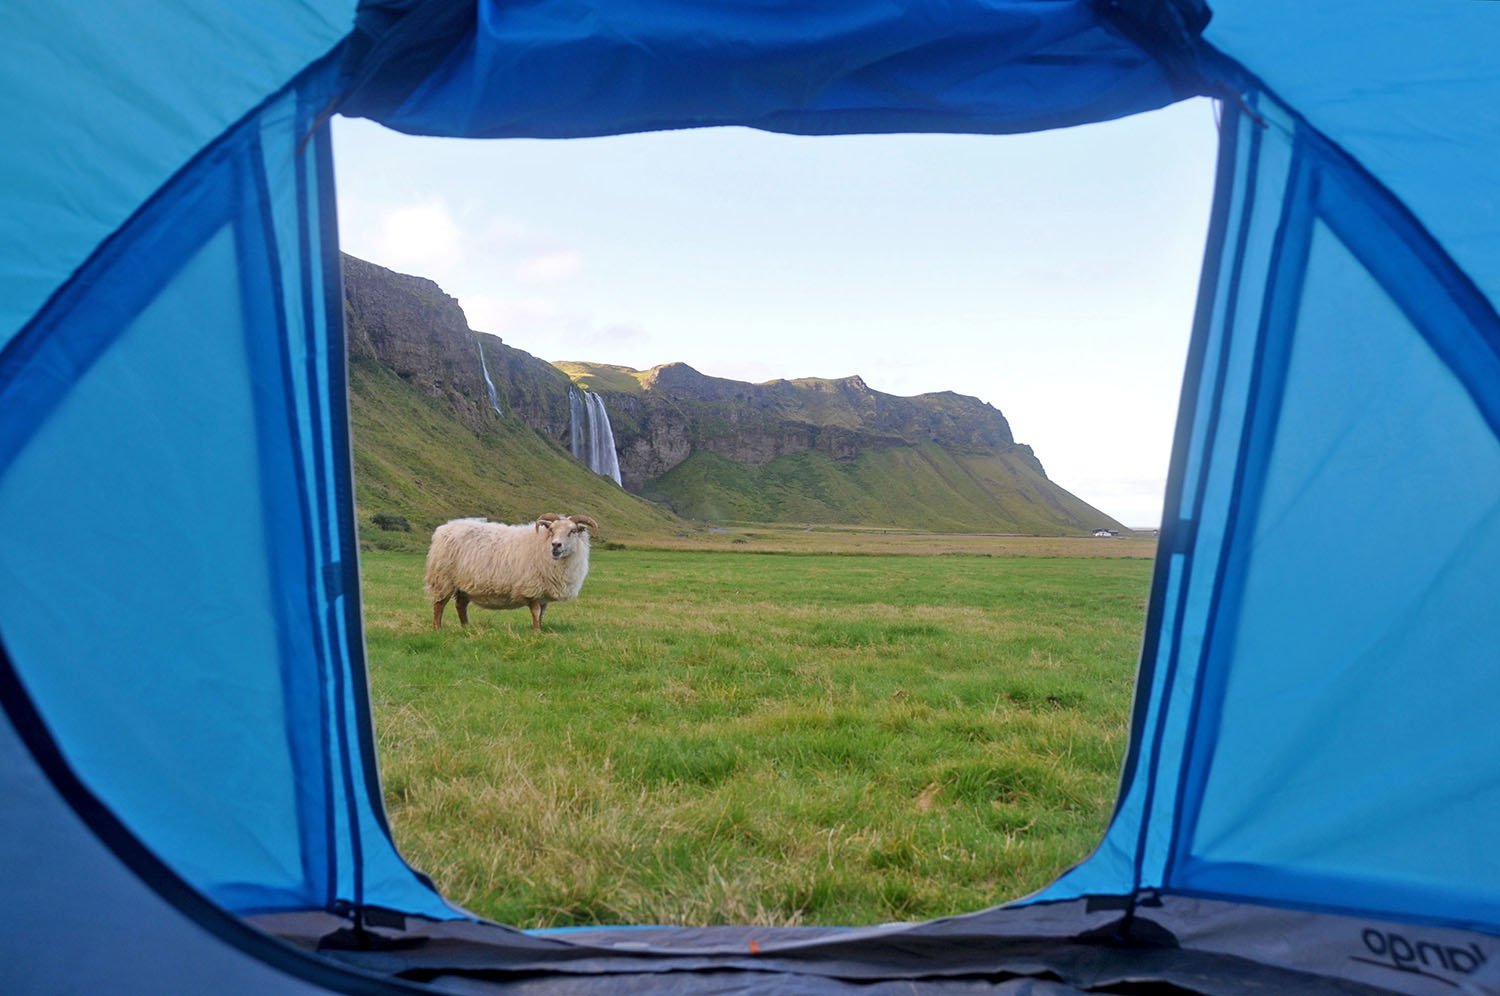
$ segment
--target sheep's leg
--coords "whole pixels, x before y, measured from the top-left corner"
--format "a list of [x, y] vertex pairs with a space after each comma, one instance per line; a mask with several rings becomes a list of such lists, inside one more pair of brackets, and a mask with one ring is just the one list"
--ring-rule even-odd
[[458, 591], [455, 597], [455, 606], [461, 625], [466, 626], [468, 625], [467, 609], [471, 598], [461, 591]]
[[438, 630], [441, 628], [444, 611], [448, 599], [444, 598], [433, 603], [433, 629]]
[[532, 627], [534, 632], [540, 632], [542, 615], [545, 609], [545, 605], [537, 601], [533, 601], [528, 603], [532, 619]]

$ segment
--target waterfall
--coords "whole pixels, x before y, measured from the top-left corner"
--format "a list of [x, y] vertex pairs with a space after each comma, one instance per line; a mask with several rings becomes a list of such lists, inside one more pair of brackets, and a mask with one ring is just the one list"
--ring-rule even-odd
[[503, 412], [500, 406], [497, 392], [487, 368], [487, 363], [479, 334], [475, 332], [475, 340], [478, 347], [481, 360], [481, 366], [490, 404], [497, 414], [503, 416]]
[[585, 444], [583, 423], [585, 418], [582, 398], [576, 390], [570, 388], [569, 394], [570, 410], [570, 441], [572, 456], [581, 462], [587, 463], [585, 456]]
[[595, 394], [585, 394], [590, 407], [590, 435], [593, 448], [591, 462], [596, 473], [609, 477], [617, 484], [621, 484], [621, 478], [611, 425], [602, 398]]
[[600, 472], [598, 437], [598, 419], [593, 403], [593, 396], [585, 391], [583, 398], [585, 403], [587, 428], [586, 439], [586, 463], [596, 474]]
[[611, 424], [602, 398], [587, 391], [570, 390], [570, 444], [574, 456], [599, 475], [608, 477], [617, 484], [622, 484]]

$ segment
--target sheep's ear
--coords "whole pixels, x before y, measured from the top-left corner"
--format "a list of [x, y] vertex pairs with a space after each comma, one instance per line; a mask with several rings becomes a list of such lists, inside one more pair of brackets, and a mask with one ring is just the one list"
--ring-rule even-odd
[[534, 525], [537, 531], [546, 531], [549, 529], [547, 522], [543, 521], [539, 519]]

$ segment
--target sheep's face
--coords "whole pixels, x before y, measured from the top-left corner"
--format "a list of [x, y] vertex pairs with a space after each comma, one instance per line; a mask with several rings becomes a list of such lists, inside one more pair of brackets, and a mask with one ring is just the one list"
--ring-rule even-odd
[[587, 526], [567, 518], [559, 518], [554, 520], [537, 522], [537, 529], [546, 534], [546, 539], [550, 546], [551, 557], [555, 560], [561, 560], [574, 554], [580, 546], [588, 542]]

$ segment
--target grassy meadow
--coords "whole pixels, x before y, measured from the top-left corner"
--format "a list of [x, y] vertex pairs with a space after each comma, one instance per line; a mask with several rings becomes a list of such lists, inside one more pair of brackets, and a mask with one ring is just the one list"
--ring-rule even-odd
[[531, 633], [527, 612], [473, 610], [467, 631], [453, 617], [435, 634], [421, 587], [422, 555], [407, 550], [367, 550], [363, 556], [368, 642], [378, 742], [388, 805], [398, 844], [452, 898], [484, 916], [525, 927], [621, 923], [860, 924], [935, 917], [980, 908], [1034, 891], [1090, 851], [1109, 815], [1118, 777], [1150, 570], [1150, 543], [1079, 540], [1071, 555], [921, 556], [880, 554], [869, 533], [830, 534], [832, 547], [851, 542], [858, 553], [749, 554], [755, 539], [717, 551], [597, 547], [581, 599], [550, 608], [543, 635]]

